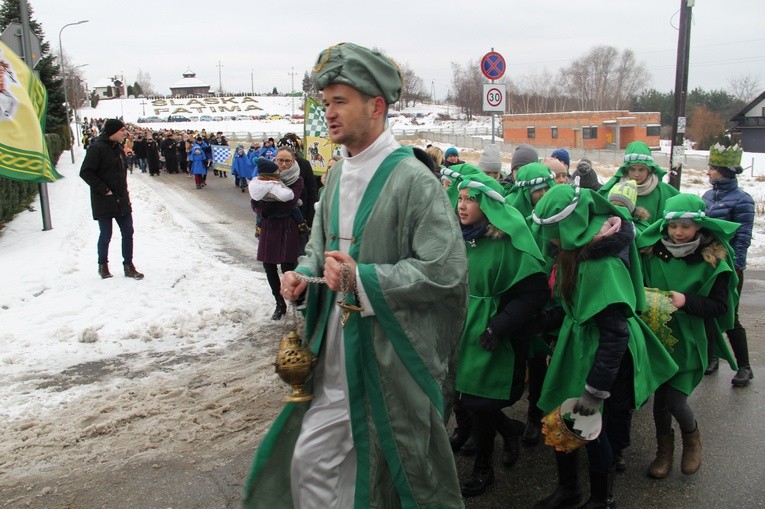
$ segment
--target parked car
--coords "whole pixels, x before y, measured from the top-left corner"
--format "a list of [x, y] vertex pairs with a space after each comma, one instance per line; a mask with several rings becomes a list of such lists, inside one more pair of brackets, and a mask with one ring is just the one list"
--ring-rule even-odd
[[190, 120], [188, 117], [180, 115], [170, 115], [168, 118], [168, 122], [190, 122]]
[[224, 120], [223, 116], [215, 116], [211, 118], [213, 119], [211, 120], [216, 121], [222, 121]]
[[281, 115], [276, 114], [268, 116], [268, 120], [282, 120], [283, 118]]
[[190, 115], [189, 120], [193, 122], [199, 121], [199, 117], [197, 116], [191, 116]]
[[199, 119], [201, 120], [199, 121], [212, 121], [214, 120], [212, 116], [208, 115], [201, 115]]
[[236, 115], [234, 118], [234, 120], [240, 121], [245, 120], [251, 120], [251, 116], [250, 115], [240, 114], [241, 115]]
[[157, 123], [164, 122], [166, 121], [161, 118], [156, 116], [148, 116], [150, 117], [145, 117], [137, 119], [137, 123]]

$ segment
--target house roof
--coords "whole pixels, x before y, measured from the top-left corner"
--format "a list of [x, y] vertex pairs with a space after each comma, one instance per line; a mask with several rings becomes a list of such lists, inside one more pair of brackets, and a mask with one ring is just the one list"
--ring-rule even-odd
[[765, 90], [761, 94], [748, 104], [740, 111], [729, 120], [736, 122], [741, 119], [752, 109], [758, 104], [765, 99]]
[[183, 78], [170, 86], [171, 90], [181, 88], [194, 88], [205, 87], [209, 88], [211, 86], [200, 79], [196, 77], [196, 74], [189, 70], [185, 71], [183, 74]]
[[91, 86], [95, 89], [96, 88], [101, 88], [114, 87], [114, 85], [113, 81], [107, 78], [103, 78], [103, 79], [98, 80]]

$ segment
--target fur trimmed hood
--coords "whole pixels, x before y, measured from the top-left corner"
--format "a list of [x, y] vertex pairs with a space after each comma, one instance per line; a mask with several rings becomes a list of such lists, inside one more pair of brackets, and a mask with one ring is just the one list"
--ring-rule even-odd
[[650, 212], [645, 208], [640, 206], [636, 206], [632, 214], [633, 218], [637, 220], [646, 221], [646, 222], [650, 220]]
[[716, 268], [720, 260], [724, 260], [728, 257], [728, 252], [723, 244], [721, 244], [716, 238], [711, 238], [711, 242], [702, 247], [701, 254], [705, 262]]

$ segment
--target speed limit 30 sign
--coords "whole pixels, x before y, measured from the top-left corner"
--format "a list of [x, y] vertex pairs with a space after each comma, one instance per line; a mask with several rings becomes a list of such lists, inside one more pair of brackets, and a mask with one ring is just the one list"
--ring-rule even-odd
[[504, 112], [506, 103], [506, 93], [505, 84], [485, 83], [483, 86], [483, 112]]

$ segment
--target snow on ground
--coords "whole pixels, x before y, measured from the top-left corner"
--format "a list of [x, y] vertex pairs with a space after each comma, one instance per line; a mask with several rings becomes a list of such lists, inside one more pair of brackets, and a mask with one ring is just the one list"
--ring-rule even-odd
[[[254, 272], [228, 257], [219, 244], [194, 222], [177, 211], [187, 206], [171, 193], [160, 195], [139, 174], [129, 177], [136, 232], [136, 266], [148, 276], [140, 282], [121, 275], [120, 235], [116, 225], [110, 249], [113, 279], [101, 280], [96, 273], [97, 223], [91, 219], [88, 188], [77, 176], [83, 153], [79, 151], [74, 165], [64, 153], [57, 168], [66, 178], [49, 185], [53, 230], [42, 232], [40, 210], [21, 212], [0, 234], [0, 378], [4, 382], [0, 388], [0, 474], [13, 470], [12, 482], [41, 470], [88, 465], [95, 468], [104, 461], [126, 461], [134, 455], [203, 453], [211, 457], [230, 448], [238, 448], [264, 430], [277, 411], [283, 388], [271, 366], [279, 336], [299, 322], [294, 315], [278, 325], [271, 321], [272, 299], [264, 274]], [[765, 179], [742, 174], [741, 186], [753, 195], [759, 208], [749, 262], [752, 268], [765, 268]], [[684, 174], [684, 191], [701, 193], [709, 187], [703, 171], [688, 170]], [[603, 182], [617, 169], [594, 162]], [[465, 160], [477, 163], [479, 151], [461, 150]], [[158, 442], [171, 444], [158, 450]]]

